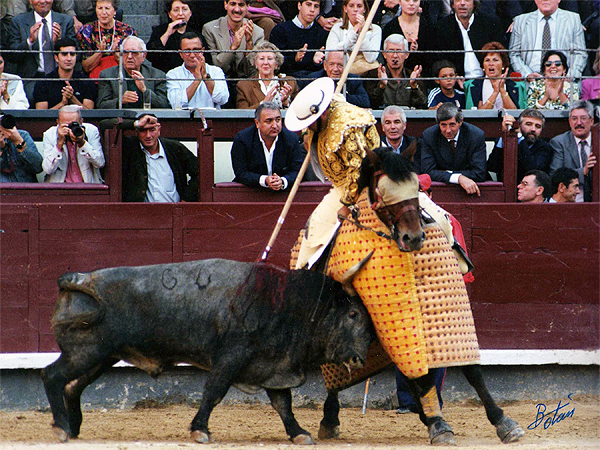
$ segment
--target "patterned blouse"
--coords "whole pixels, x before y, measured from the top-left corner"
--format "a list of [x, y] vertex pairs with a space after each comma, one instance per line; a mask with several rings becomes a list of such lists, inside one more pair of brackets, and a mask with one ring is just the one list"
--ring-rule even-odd
[[[569, 103], [562, 104], [559, 99], [553, 100], [548, 100], [544, 106], [540, 105], [539, 100], [545, 95], [545, 79], [537, 79], [530, 83], [528, 90], [527, 103], [527, 108], [544, 109], [553, 109], [555, 110], [568, 109]], [[564, 84], [563, 91], [570, 101], [571, 102], [579, 100], [579, 89], [578, 84], [565, 80]]]
[[100, 47], [101, 42], [105, 40], [107, 50], [112, 44], [114, 38], [121, 38], [121, 40], [131, 35], [137, 36], [136, 31], [130, 26], [122, 22], [115, 20], [114, 28], [110, 29], [102, 29], [102, 36], [100, 33], [99, 21], [96, 20], [83, 26], [79, 31], [77, 36], [82, 50], [87, 50], [83, 57], [84, 60], [93, 55]]

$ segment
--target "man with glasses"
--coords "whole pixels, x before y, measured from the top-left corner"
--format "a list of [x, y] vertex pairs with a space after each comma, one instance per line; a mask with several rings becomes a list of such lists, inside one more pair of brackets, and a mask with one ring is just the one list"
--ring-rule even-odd
[[587, 201], [591, 201], [592, 179], [592, 168], [596, 165], [597, 157], [591, 151], [592, 138], [591, 137], [591, 129], [594, 121], [593, 117], [593, 107], [590, 102], [583, 100], [578, 100], [571, 104], [569, 115], [569, 119], [570, 131], [559, 135], [550, 140], [550, 144], [554, 151], [550, 169], [551, 174], [564, 167], [577, 170], [579, 184], [583, 187], [583, 192], [578, 192], [575, 201], [580, 202]]
[[56, 52], [54, 56], [57, 65], [56, 69], [48, 74], [44, 79], [37, 82], [34, 91], [35, 109], [58, 109], [67, 105], [75, 105], [85, 109], [93, 109], [96, 95], [96, 88], [94, 83], [88, 79], [84, 73], [74, 71], [77, 58], [76, 43], [68, 38], [61, 38], [54, 43]]
[[220, 109], [229, 99], [229, 93], [224, 72], [219, 67], [206, 64], [201, 38], [193, 32], [187, 32], [182, 35], [180, 43], [180, 56], [183, 61], [182, 65], [171, 70], [167, 74], [167, 88], [169, 101], [174, 109], [179, 109], [183, 107], [196, 108], [204, 108], [208, 107]]
[[543, 203], [550, 196], [551, 188], [551, 182], [550, 177], [546, 173], [539, 170], [531, 170], [525, 174], [520, 183], [517, 187], [518, 191], [517, 198], [519, 202], [526, 203]]
[[[115, 53], [115, 58], [123, 57], [123, 74], [124, 80], [122, 96], [122, 108], [135, 108], [140, 109], [146, 105], [152, 108], [169, 108], [165, 77], [165, 73], [153, 67], [150, 62], [146, 60], [146, 46], [143, 40], [135, 36], [129, 36], [122, 41], [120, 55]], [[119, 109], [119, 65], [104, 70], [99, 74], [97, 108], [102, 109]]]

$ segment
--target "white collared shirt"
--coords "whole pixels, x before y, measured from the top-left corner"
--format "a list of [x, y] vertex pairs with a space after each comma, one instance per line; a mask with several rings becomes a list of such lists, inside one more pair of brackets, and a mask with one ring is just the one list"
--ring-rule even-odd
[[191, 108], [214, 108], [219, 109], [229, 100], [229, 92], [224, 72], [219, 67], [206, 64], [206, 72], [214, 83], [213, 94], [209, 92], [204, 81], [202, 81], [196, 90], [193, 97], [188, 101], [186, 90], [196, 79], [194, 74], [187, 69], [184, 64], [167, 72], [167, 91], [168, 99], [172, 107], [175, 108], [179, 105]]
[[[449, 181], [452, 184], [459, 184], [459, 178], [461, 175], [461, 173], [455, 173], [452, 171], [447, 171], [452, 174], [451, 175]], [[452, 141], [452, 140], [456, 142], [456, 147], [458, 147], [458, 143], [460, 132], [460, 128], [456, 135], [453, 139], [449, 139], [448, 142]]]
[[[580, 165], [583, 168], [584, 165], [582, 159], [581, 161], [580, 142], [582, 141], [586, 142], [585, 151], [588, 158], [589, 158], [591, 151], [591, 132], [586, 139], [580, 139], [574, 136], [576, 144], [576, 148], [579, 159]], [[584, 202], [583, 184], [580, 188], [580, 193], [576, 197], [576, 202]]]
[[465, 28], [455, 13], [455, 20], [457, 21], [462, 37], [465, 54], [464, 55], [464, 65], [465, 77], [466, 79], [482, 77], [484, 73], [478, 60], [476, 55], [473, 51], [473, 48], [468, 33], [476, 15], [472, 14], [471, 16], [467, 30]]
[[[537, 20], [536, 18], [537, 28], [534, 49], [542, 49], [543, 32], [546, 22], [543, 15], [538, 8], [537, 13]], [[543, 68], [541, 68], [541, 61], [543, 57], [543, 51], [534, 51], [529, 66], [534, 71], [543, 74]], [[551, 43], [550, 49], [555, 48], [555, 32], [557, 24], [557, 20], [556, 18], [558, 10], [550, 16], [548, 22], [550, 27]]]
[[313, 26], [314, 22], [314, 21], [310, 23], [307, 27], [304, 26], [298, 17], [298, 15], [296, 15], [296, 16], [292, 21], [294, 25], [301, 29], [309, 29]]
[[148, 180], [148, 184], [145, 198], [145, 202], [180, 202], [180, 196], [176, 188], [174, 177], [163, 147], [159, 139], [158, 144], [159, 152], [155, 154], [150, 154], [147, 150], [141, 147], [146, 157]]
[[[52, 11], [50, 11], [45, 18], [47, 22], [48, 30], [50, 38], [52, 39], [52, 23], [53, 25], [52, 16]], [[44, 26], [40, 27], [37, 39], [39, 48], [41, 53], [43, 45], [43, 27]], [[45, 72], [45, 67], [43, 55], [44, 54], [40, 53], [39, 54], [38, 72]], [[34, 15], [35, 23], [41, 22], [44, 18], [34, 11]], [[27, 42], [29, 49], [33, 49], [33, 43], [30, 43], [28, 37]]]
[[403, 141], [404, 137], [402, 136], [399, 143], [398, 147], [395, 147], [391, 144], [386, 135], [385, 139], [385, 143], [388, 147], [392, 148], [395, 153], [399, 153], [399, 149], [401, 148]]
[[[261, 175], [259, 182], [261, 186], [268, 188], [266, 181], [267, 177], [273, 174], [272, 169], [273, 157], [276, 146], [278, 139], [278, 135], [275, 139], [270, 149], [267, 146], [261, 135], [260, 130], [258, 133], [259, 139], [262, 145], [266, 162], [267, 167], [268, 175]], [[283, 177], [281, 177], [283, 186], [282, 188], [284, 191], [287, 187], [287, 180]]]

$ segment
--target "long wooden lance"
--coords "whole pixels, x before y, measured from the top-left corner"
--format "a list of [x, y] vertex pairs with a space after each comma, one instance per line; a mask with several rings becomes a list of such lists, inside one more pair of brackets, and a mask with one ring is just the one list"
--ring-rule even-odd
[[[266, 261], [271, 250], [283, 225], [297, 191], [300, 183], [307, 169], [311, 157], [310, 155], [311, 149], [307, 148], [307, 154], [289, 194], [275, 227], [259, 261]], [[380, 4], [381, 0], [375, 0], [362, 28], [356, 43], [346, 64], [343, 72], [337, 84], [335, 95], [340, 93], [347, 79], [350, 70], [359, 52], [367, 32], [371, 25], [375, 14]]]

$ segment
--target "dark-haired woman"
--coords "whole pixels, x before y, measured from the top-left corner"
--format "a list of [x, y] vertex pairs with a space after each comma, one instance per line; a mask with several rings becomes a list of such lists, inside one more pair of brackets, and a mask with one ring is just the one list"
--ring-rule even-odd
[[579, 90], [577, 84], [567, 80], [566, 75], [568, 71], [567, 58], [563, 52], [550, 50], [543, 57], [541, 64], [541, 71], [544, 75], [544, 78], [537, 79], [530, 83], [528, 93], [528, 107], [539, 109], [568, 109], [569, 103], [579, 99]]

